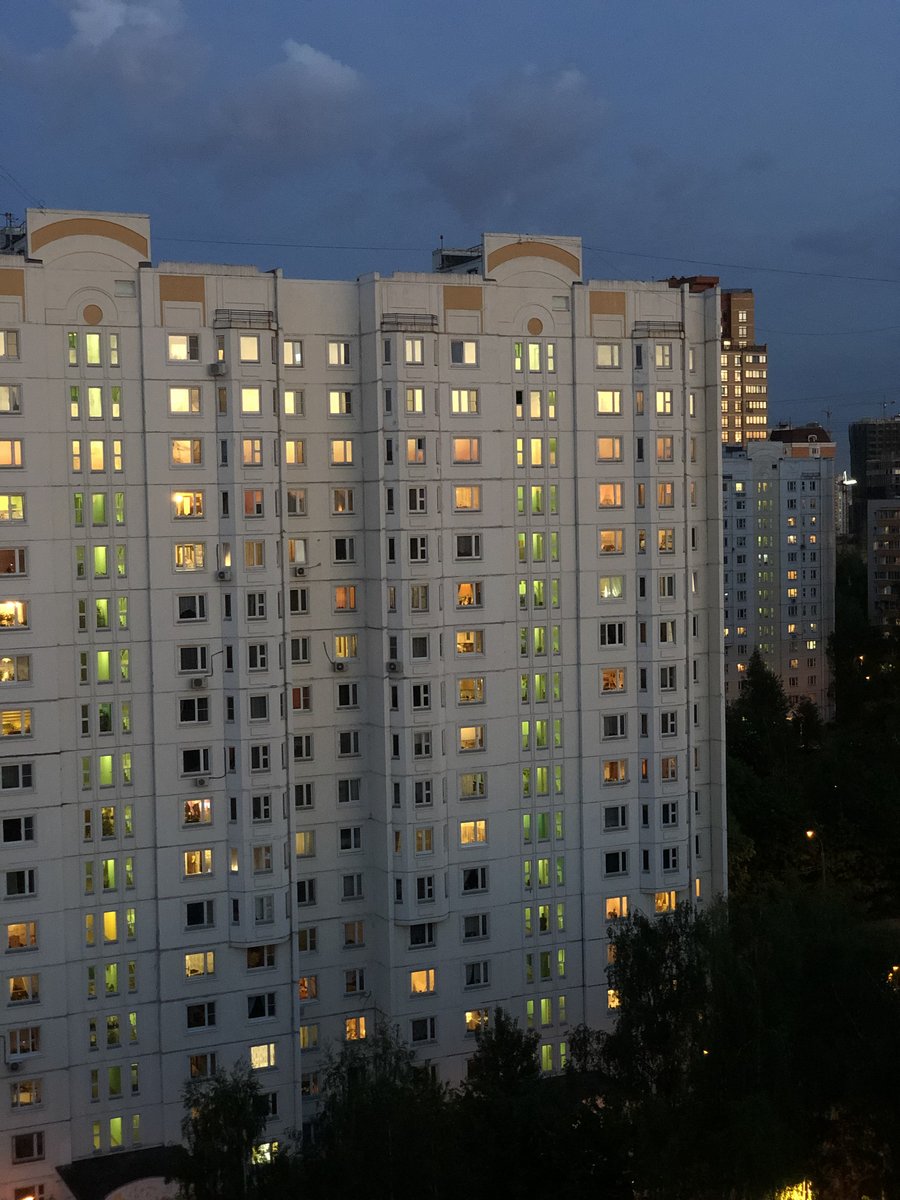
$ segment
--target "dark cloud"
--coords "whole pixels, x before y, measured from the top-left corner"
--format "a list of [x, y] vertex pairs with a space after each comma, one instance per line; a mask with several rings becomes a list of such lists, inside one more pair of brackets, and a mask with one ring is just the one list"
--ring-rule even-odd
[[548, 201], [564, 188], [569, 175], [577, 176], [596, 167], [598, 146], [604, 127], [604, 106], [579, 70], [541, 72], [532, 69], [494, 81], [491, 86], [478, 88], [442, 108], [436, 106], [399, 126], [396, 148], [398, 161], [424, 184], [433, 199], [440, 199], [465, 220], [475, 222], [490, 213], [494, 222], [549, 209]]

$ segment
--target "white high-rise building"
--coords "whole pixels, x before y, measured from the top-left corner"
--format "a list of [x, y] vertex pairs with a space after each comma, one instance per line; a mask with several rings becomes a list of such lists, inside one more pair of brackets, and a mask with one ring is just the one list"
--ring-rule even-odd
[[758, 648], [766, 665], [780, 677], [791, 705], [805, 697], [815, 702], [825, 720], [833, 716], [827, 646], [835, 622], [835, 580], [834, 473], [836, 445], [828, 432], [816, 424], [794, 428], [778, 427], [766, 442], [749, 442], [745, 448], [727, 447], [724, 451], [723, 473], [725, 624], [725, 699], [732, 704], [738, 697], [751, 654]]
[[439, 254], [435, 272], [341, 282], [293, 280], [243, 267], [151, 262], [149, 221], [141, 215], [39, 211], [0, 257], [0, 503], [2, 736], [0, 877], [7, 998], [3, 1030], [2, 1199], [78, 1195], [102, 1156], [120, 1155], [130, 1179], [162, 1175], [157, 1147], [179, 1140], [183, 1081], [248, 1057], [271, 1100], [270, 1141], [299, 1126], [316, 1092], [324, 1048], [389, 1019], [447, 1079], [460, 1077], [476, 1031], [498, 1004], [541, 1033], [544, 1069], [562, 1067], [571, 1026], [603, 1023], [617, 1003], [606, 982], [608, 923], [635, 909], [664, 913], [680, 900], [706, 901], [725, 888], [719, 350], [718, 290], [584, 279], [579, 239], [488, 234], [474, 251]]

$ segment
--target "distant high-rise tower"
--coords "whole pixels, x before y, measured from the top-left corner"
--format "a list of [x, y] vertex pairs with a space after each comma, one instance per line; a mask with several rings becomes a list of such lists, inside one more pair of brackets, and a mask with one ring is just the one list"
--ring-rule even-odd
[[767, 346], [755, 341], [754, 296], [751, 290], [723, 290], [721, 294], [722, 334], [720, 366], [722, 426], [722, 442], [731, 445], [743, 445], [750, 441], [766, 439], [768, 435]]
[[865, 545], [868, 565], [868, 598], [869, 618], [874, 624], [894, 626], [900, 623], [900, 483], [900, 417], [861, 420], [850, 425], [851, 474], [856, 481], [851, 510], [851, 532], [854, 538]]

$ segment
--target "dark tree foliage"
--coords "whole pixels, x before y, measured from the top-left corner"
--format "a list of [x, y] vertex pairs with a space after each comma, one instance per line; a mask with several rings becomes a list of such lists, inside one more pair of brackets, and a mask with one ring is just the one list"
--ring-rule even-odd
[[609, 975], [622, 1000], [617, 1028], [607, 1037], [580, 1038], [581, 1064], [600, 1076], [609, 1117], [630, 1153], [636, 1194], [650, 1200], [763, 1200], [785, 1184], [811, 1178], [822, 1198], [896, 1194], [900, 1107], [891, 1078], [900, 1048], [900, 997], [886, 978], [892, 955], [879, 930], [819, 891], [780, 890], [752, 899], [723, 903], [696, 915], [687, 908], [657, 920], [636, 916], [614, 932], [615, 961]]
[[254, 1165], [252, 1161], [253, 1146], [260, 1141], [265, 1130], [268, 1108], [257, 1081], [248, 1065], [238, 1064], [230, 1072], [221, 1071], [208, 1078], [189, 1081], [182, 1092], [186, 1114], [182, 1123], [182, 1134], [186, 1151], [176, 1178], [181, 1200], [249, 1200], [269, 1194], [270, 1169], [267, 1164]]
[[535, 1030], [523, 1031], [503, 1009], [495, 1010], [490, 1027], [479, 1034], [476, 1052], [469, 1061], [467, 1077], [452, 1102], [457, 1171], [449, 1194], [487, 1200], [499, 1197], [533, 1197], [537, 1180], [543, 1180], [571, 1200], [626, 1200], [632, 1193], [621, 1184], [621, 1166], [600, 1119], [599, 1099], [593, 1089], [581, 1087], [570, 1077], [544, 1078], [539, 1059], [540, 1036]]
[[900, 841], [900, 689], [900, 636], [869, 628], [865, 610], [865, 567], [851, 554], [843, 554], [838, 563], [836, 629], [829, 644], [837, 719], [826, 726], [812, 703], [803, 700], [791, 710], [780, 682], [755, 652], [751, 658], [740, 697], [728, 709], [726, 722], [730, 887], [733, 895], [742, 896], [784, 880], [841, 891], [852, 905], [875, 917], [900, 915], [900, 874], [896, 870]]
[[443, 1196], [449, 1146], [446, 1129], [447, 1093], [428, 1068], [418, 1063], [413, 1052], [401, 1040], [397, 1032], [382, 1024], [365, 1040], [345, 1043], [325, 1068], [322, 1087], [322, 1106], [310, 1140], [303, 1150], [299, 1191], [308, 1196], [340, 1196], [357, 1194], [360, 1189], [369, 1197], [397, 1200]]
[[466, 1080], [456, 1092], [442, 1087], [393, 1031], [381, 1027], [370, 1040], [347, 1044], [332, 1058], [324, 1076], [321, 1112], [299, 1158], [295, 1192], [311, 1199], [357, 1194], [360, 1188], [374, 1198], [450, 1200], [533, 1196], [536, 1179], [552, 1180], [555, 1190], [573, 1200], [631, 1200], [631, 1189], [620, 1184], [621, 1168], [601, 1122], [597, 1092], [579, 1079], [544, 1077], [538, 1058], [539, 1035], [524, 1031], [500, 1009], [477, 1040]]

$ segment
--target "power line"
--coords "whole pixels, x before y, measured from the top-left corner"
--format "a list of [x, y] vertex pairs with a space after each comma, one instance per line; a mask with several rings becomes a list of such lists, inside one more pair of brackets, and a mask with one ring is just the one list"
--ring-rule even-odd
[[900, 278], [876, 277], [775, 267], [742, 263], [731, 263], [705, 259], [701, 260], [662, 254], [650, 254], [590, 246], [583, 243], [583, 249], [606, 254], [617, 254], [650, 260], [683, 263], [695, 266], [703, 266], [745, 271], [773, 273], [819, 278], [856, 281], [900, 284]]
[[757, 326], [757, 332], [766, 335], [775, 334], [779, 336], [794, 337], [824, 337], [833, 338], [838, 337], [859, 336], [888, 333], [900, 330], [900, 326], [894, 326], [861, 330], [817, 331], [789, 331], [773, 329], [766, 326]]
[[31, 193], [0, 163], [0, 175], [15, 187], [26, 201], [38, 208], [42, 210], [46, 209], [45, 205]]
[[[733, 263], [660, 254], [651, 254], [606, 248], [583, 244], [583, 249], [593, 253], [633, 257], [649, 261], [666, 262], [733, 270], [770, 273], [850, 281], [900, 284], [900, 278], [879, 277], [775, 267], [742, 263]], [[387, 251], [399, 253], [430, 253], [435, 248], [418, 245], [309, 243], [239, 239], [216, 239], [196, 237], [176, 237], [155, 234], [154, 241], [182, 244], [215, 245], [314, 251], [319, 250], [347, 252], [376, 251]]]

